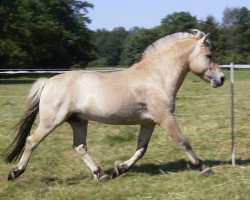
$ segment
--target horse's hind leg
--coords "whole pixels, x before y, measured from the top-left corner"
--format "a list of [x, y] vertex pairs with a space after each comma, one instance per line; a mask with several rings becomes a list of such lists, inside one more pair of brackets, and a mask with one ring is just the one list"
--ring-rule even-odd
[[140, 159], [142, 158], [146, 151], [152, 134], [155, 126], [154, 125], [152, 126], [141, 126], [141, 127], [137, 143], [137, 146], [135, 154], [128, 160], [120, 164], [115, 165], [115, 169], [114, 167], [112, 178], [113, 178], [117, 177], [126, 172]]
[[45, 137], [52, 131], [54, 127], [52, 128], [45, 127], [41, 122], [38, 127], [35, 131], [31, 136], [27, 137], [24, 150], [22, 154], [21, 158], [18, 164], [13, 166], [12, 167], [9, 173], [8, 180], [14, 180], [24, 172], [26, 168], [30, 157], [32, 152], [37, 146], [38, 144], [42, 142]]
[[67, 115], [66, 109], [62, 109], [57, 111], [52, 112], [40, 111], [40, 122], [37, 128], [31, 136], [27, 137], [23, 153], [22, 154], [21, 158], [18, 164], [13, 166], [12, 167], [9, 173], [8, 180], [12, 180], [15, 179], [22, 174], [25, 170], [28, 163], [30, 157], [33, 151], [56, 127], [63, 123]]
[[93, 174], [95, 179], [101, 181], [107, 181], [109, 178], [109, 176], [105, 174], [105, 173], [94, 161], [89, 154], [87, 150], [86, 138], [87, 136], [87, 129], [88, 121], [83, 120], [76, 117], [71, 117], [69, 120], [69, 124], [70, 124], [73, 130], [73, 147], [75, 150], [81, 157], [88, 167], [89, 167]]

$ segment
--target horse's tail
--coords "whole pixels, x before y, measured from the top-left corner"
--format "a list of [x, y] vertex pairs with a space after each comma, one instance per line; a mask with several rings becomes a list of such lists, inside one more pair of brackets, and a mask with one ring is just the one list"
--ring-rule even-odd
[[5, 162], [10, 163], [18, 158], [21, 154], [23, 152], [27, 137], [30, 135], [31, 128], [36, 118], [36, 116], [39, 110], [39, 103], [41, 94], [44, 87], [47, 79], [43, 78], [42, 79], [38, 79], [34, 84], [29, 94], [27, 102], [27, 108], [20, 120], [13, 128], [17, 133], [13, 141], [10, 145], [6, 150], [4, 158]]

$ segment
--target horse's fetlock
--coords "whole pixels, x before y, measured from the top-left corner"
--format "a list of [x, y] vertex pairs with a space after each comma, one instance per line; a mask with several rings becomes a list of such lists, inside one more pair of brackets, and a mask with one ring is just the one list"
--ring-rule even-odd
[[96, 170], [93, 171], [94, 179], [102, 182], [109, 180], [109, 176], [98, 166]]
[[122, 163], [122, 164], [117, 166], [117, 170], [118, 169], [120, 174], [122, 174], [130, 170], [130, 166], [124, 163]]
[[122, 163], [118, 165], [115, 165], [112, 176], [112, 179], [117, 177], [121, 175], [130, 170], [130, 166], [124, 163]]

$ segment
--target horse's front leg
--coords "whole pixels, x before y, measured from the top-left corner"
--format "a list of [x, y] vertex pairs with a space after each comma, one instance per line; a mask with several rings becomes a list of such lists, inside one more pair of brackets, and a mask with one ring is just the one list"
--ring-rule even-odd
[[137, 143], [137, 146], [135, 154], [128, 160], [122, 163], [118, 164], [116, 164], [114, 169], [113, 172], [112, 178], [113, 178], [117, 177], [126, 172], [130, 170], [130, 169], [138, 160], [142, 158], [146, 151], [152, 134], [154, 130], [155, 125], [149, 126], [143, 126], [142, 124], [140, 131]]
[[212, 170], [204, 164], [202, 160], [198, 158], [192, 149], [192, 148], [189, 142], [185, 137], [179, 127], [172, 113], [169, 113], [165, 114], [163, 119], [159, 124], [163, 129], [167, 131], [167, 132], [173, 140], [181, 146], [181, 148], [185, 150], [190, 159], [193, 164], [199, 168], [203, 176], [208, 176], [212, 174], [213, 174]]

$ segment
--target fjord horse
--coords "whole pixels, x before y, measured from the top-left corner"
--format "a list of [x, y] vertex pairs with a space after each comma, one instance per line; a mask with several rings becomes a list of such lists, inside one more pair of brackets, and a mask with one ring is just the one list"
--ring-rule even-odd
[[[8, 149], [5, 159], [8, 162], [12, 162], [21, 156], [19, 163], [11, 168], [8, 178], [10, 180], [15, 179], [24, 172], [32, 152], [53, 130], [64, 122], [68, 122], [71, 126], [73, 130], [73, 147], [90, 169], [93, 174], [95, 179], [102, 181], [109, 179], [109, 177], [94, 161], [88, 152], [86, 142], [88, 121], [91, 120], [102, 123], [111, 124], [120, 124], [125, 125], [138, 124], [141, 126], [139, 134], [137, 146], [135, 154], [128, 160], [115, 166], [112, 177], [114, 178], [128, 171], [145, 153], [151, 136], [156, 125], [160, 125], [169, 134], [171, 138], [185, 150], [192, 163], [199, 168], [202, 174], [206, 176], [212, 174], [211, 169], [205, 165], [201, 159], [199, 159], [192, 149], [190, 144], [183, 134], [178, 125], [173, 114], [175, 107], [176, 95], [185, 78], [186, 74], [190, 71], [210, 83], [212, 87], [218, 87], [223, 85], [225, 77], [219, 66], [214, 62], [211, 50], [211, 44], [207, 39], [207, 35], [200, 31], [196, 30], [193, 34], [189, 33], [177, 33], [163, 37], [148, 47], [143, 54], [140, 61], [124, 71], [113, 72], [105, 73], [80, 71], [72, 71], [46, 79], [40, 79], [35, 82], [28, 96], [27, 109], [18, 124], [18, 129], [17, 134], [13, 142]], [[39, 111], [39, 125], [32, 135], [30, 135], [30, 130]]]

